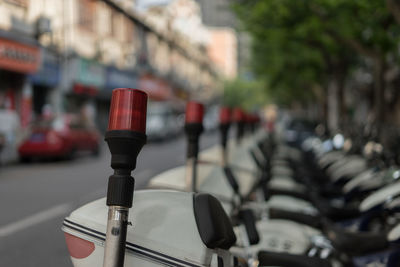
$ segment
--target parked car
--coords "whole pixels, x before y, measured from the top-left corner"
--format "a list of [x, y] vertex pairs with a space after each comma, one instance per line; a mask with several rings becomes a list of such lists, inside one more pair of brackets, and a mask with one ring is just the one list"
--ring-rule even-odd
[[203, 124], [205, 131], [212, 131], [217, 129], [219, 124], [219, 107], [215, 105], [207, 108], [206, 111], [203, 122]]
[[35, 157], [46, 158], [71, 158], [77, 151], [89, 151], [94, 155], [98, 155], [99, 151], [99, 134], [96, 129], [87, 127], [77, 119], [72, 116], [61, 116], [53, 119], [41, 120], [35, 123], [29, 136], [19, 147], [18, 151], [21, 162], [28, 161]]
[[176, 113], [171, 107], [168, 103], [155, 102], [148, 105], [147, 118], [147, 127], [146, 132], [148, 140], [163, 140], [177, 135], [182, 132], [183, 126], [183, 117]]

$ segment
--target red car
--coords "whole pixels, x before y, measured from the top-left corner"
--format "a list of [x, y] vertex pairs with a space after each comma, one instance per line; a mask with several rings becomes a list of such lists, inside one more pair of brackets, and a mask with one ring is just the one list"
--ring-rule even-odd
[[47, 158], [71, 158], [77, 151], [89, 151], [96, 155], [99, 153], [99, 135], [96, 129], [89, 128], [84, 126], [76, 120], [71, 119], [71, 117], [66, 116], [41, 121], [35, 124], [30, 135], [20, 146], [18, 150], [21, 162], [28, 161], [34, 157]]

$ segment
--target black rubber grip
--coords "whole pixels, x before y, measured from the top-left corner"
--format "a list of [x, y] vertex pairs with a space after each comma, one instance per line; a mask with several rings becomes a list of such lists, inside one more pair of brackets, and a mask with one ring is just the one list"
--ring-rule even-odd
[[188, 142], [187, 151], [187, 158], [197, 158], [199, 150], [199, 139], [200, 135], [203, 131], [203, 127], [201, 123], [189, 123], [185, 125], [185, 130], [187, 137]]
[[239, 212], [239, 217], [245, 227], [248, 237], [250, 245], [254, 245], [259, 243], [260, 239], [256, 226], [256, 220], [252, 210], [248, 209], [244, 209]]
[[107, 206], [118, 206], [127, 207], [131, 208], [132, 206], [134, 190], [134, 186], [135, 182], [133, 176], [128, 175], [113, 174], [115, 175], [110, 176], [108, 184], [107, 199]]
[[231, 187], [237, 195], [240, 195], [239, 186], [239, 185], [232, 171], [229, 167], [224, 167], [224, 170], [225, 176], [227, 179]]

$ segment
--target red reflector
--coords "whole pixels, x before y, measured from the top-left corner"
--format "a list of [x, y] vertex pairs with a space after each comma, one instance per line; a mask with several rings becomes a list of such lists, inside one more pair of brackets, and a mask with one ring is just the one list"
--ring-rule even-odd
[[147, 98], [147, 94], [144, 92], [136, 89], [126, 88], [119, 88], [113, 90], [111, 102], [109, 121], [108, 130], [127, 130], [140, 132], [145, 133], [146, 127]]
[[242, 109], [239, 108], [235, 108], [233, 111], [233, 120], [236, 122], [241, 122], [245, 120], [245, 114]]
[[68, 250], [69, 250], [70, 256], [77, 259], [82, 259], [87, 257], [92, 254], [92, 253], [95, 249], [95, 247], [94, 243], [80, 238], [75, 236], [68, 233], [64, 233]]
[[231, 109], [227, 107], [222, 107], [221, 106], [219, 115], [220, 123], [221, 124], [227, 124], [231, 122]]
[[186, 111], [185, 122], [188, 123], [202, 123], [203, 119], [204, 112], [204, 108], [203, 104], [193, 101], [191, 101], [187, 103], [186, 107]]

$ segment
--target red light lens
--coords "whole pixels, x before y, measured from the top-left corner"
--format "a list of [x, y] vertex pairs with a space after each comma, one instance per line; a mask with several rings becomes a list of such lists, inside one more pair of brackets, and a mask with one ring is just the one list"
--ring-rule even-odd
[[95, 249], [95, 247], [94, 243], [80, 238], [75, 236], [68, 233], [64, 233], [66, 241], [67, 247], [71, 257], [78, 259], [82, 259], [87, 257], [91, 255]]
[[221, 124], [227, 124], [231, 122], [231, 109], [227, 107], [222, 107], [221, 106], [219, 115], [220, 123]]
[[246, 113], [245, 114], [245, 119], [246, 123], [252, 123], [252, 114]]
[[191, 101], [187, 103], [186, 107], [186, 111], [185, 122], [188, 123], [202, 123], [203, 119], [204, 112], [204, 108], [203, 104], [193, 101]]
[[233, 111], [233, 120], [236, 122], [241, 122], [245, 120], [245, 114], [242, 109], [239, 108], [235, 108]]
[[144, 92], [136, 89], [126, 88], [113, 89], [110, 111], [108, 130], [127, 130], [140, 132], [145, 133], [146, 127], [147, 98], [147, 94]]

